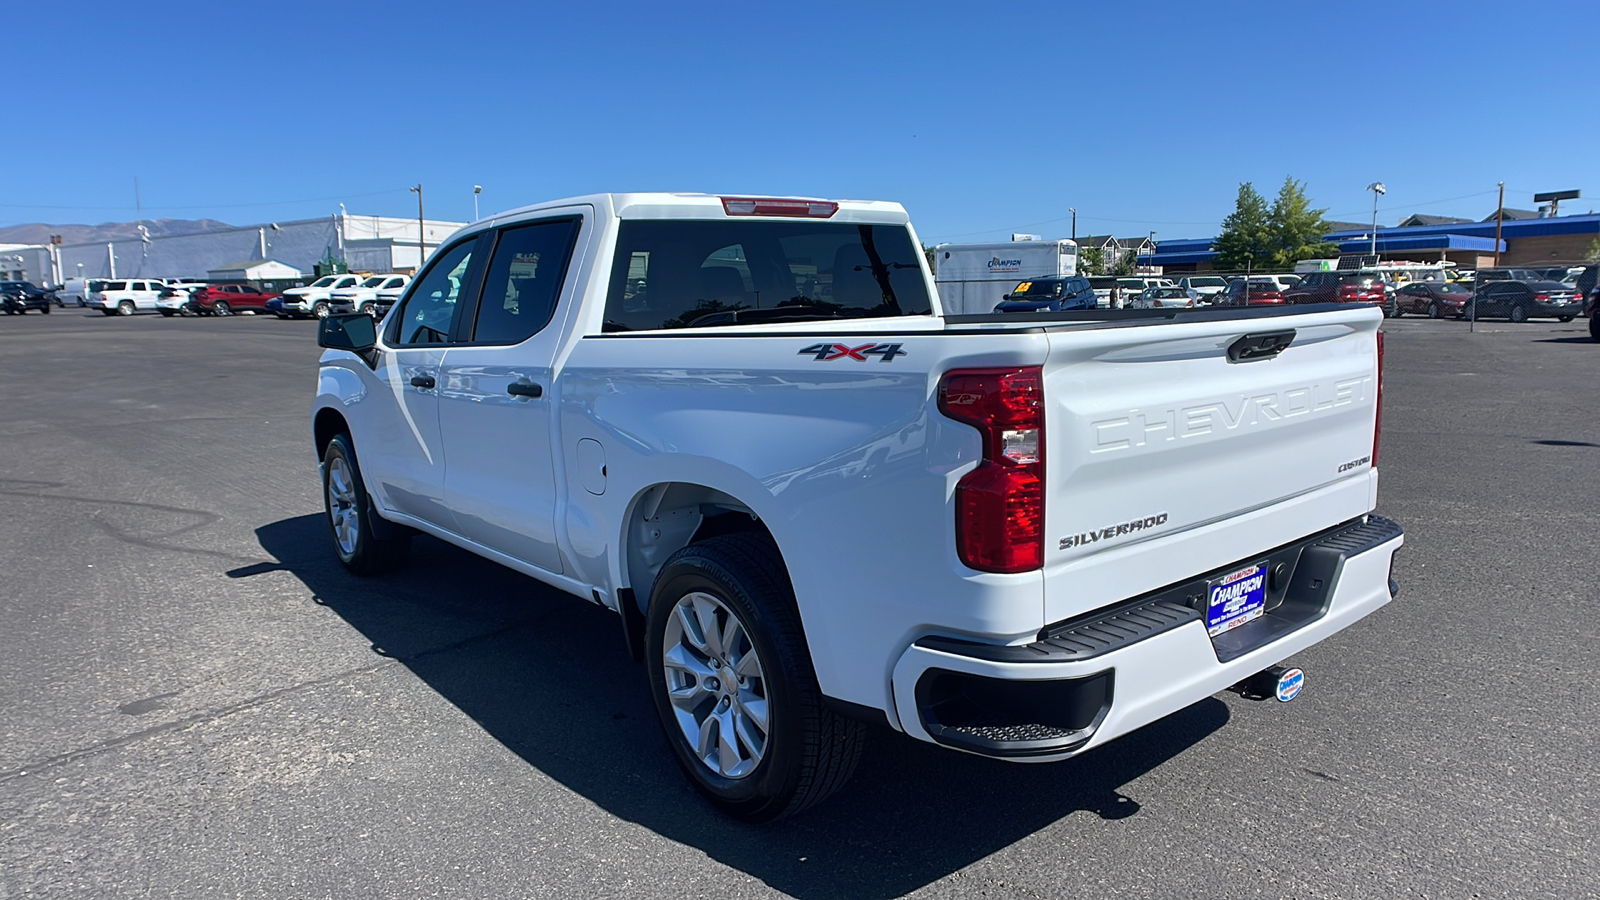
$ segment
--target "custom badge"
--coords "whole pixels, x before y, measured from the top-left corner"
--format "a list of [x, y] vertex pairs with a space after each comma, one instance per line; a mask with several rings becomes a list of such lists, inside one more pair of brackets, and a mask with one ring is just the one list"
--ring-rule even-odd
[[1302, 670], [1298, 668], [1289, 668], [1280, 675], [1276, 685], [1275, 694], [1278, 701], [1287, 703], [1295, 698], [1302, 691], [1305, 676]]

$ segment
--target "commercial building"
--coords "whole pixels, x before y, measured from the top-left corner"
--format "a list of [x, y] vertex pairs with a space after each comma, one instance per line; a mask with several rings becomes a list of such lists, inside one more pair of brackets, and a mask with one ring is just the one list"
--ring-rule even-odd
[[[1380, 257], [1428, 262], [1447, 259], [1464, 268], [1481, 268], [1495, 264], [1495, 253], [1499, 252], [1499, 266], [1541, 267], [1581, 261], [1600, 235], [1600, 215], [1593, 214], [1553, 217], [1511, 218], [1511, 210], [1499, 225], [1500, 235], [1497, 245], [1495, 216], [1484, 222], [1450, 220], [1377, 229], [1375, 248]], [[1211, 248], [1214, 238], [1161, 240], [1150, 259], [1167, 274], [1213, 271], [1216, 254]], [[1373, 233], [1369, 225], [1332, 231], [1324, 239], [1337, 245], [1341, 254], [1367, 254], [1374, 248]], [[1426, 217], [1413, 216], [1403, 221], [1416, 222]]]
[[207, 277], [214, 270], [271, 260], [307, 274], [318, 264], [331, 260], [345, 262], [352, 271], [413, 272], [421, 265], [424, 249], [433, 249], [464, 223], [428, 220], [420, 227], [417, 219], [339, 214], [320, 218], [224, 228], [190, 234], [44, 246], [0, 245], [0, 273], [22, 280], [56, 284], [73, 277]]

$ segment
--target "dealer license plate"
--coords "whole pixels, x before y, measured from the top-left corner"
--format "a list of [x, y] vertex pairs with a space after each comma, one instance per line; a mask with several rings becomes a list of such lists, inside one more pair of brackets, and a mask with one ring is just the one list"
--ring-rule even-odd
[[1209, 635], [1216, 636], [1261, 617], [1264, 613], [1266, 594], [1266, 568], [1262, 565], [1251, 565], [1209, 582], [1206, 622]]

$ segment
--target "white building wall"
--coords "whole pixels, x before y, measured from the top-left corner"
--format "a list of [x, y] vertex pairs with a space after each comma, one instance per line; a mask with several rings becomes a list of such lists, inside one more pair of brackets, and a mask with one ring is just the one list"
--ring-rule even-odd
[[[275, 259], [308, 273], [329, 254], [338, 260], [350, 241], [371, 241], [381, 237], [391, 249], [377, 266], [358, 265], [350, 258], [351, 268], [378, 271], [416, 267], [418, 221], [395, 218], [348, 215], [340, 227], [337, 216], [279, 223], [276, 231], [268, 225], [238, 227], [199, 234], [151, 238], [147, 243], [134, 239], [60, 246], [62, 277], [204, 277], [208, 270], [243, 261]], [[428, 220], [425, 227], [430, 250], [462, 226], [458, 223]], [[30, 271], [30, 280], [46, 280], [49, 274], [35, 275]]]

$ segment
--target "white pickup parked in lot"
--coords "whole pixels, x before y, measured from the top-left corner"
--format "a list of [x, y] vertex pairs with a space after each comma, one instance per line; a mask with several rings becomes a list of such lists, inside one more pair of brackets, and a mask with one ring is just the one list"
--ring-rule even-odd
[[474, 223], [443, 243], [381, 324], [361, 315], [325, 319], [312, 427], [335, 552], [353, 573], [376, 574], [402, 563], [413, 532], [431, 534], [617, 612], [678, 760], [695, 785], [728, 813], [755, 821], [803, 809], [842, 785], [857, 759], [867, 719], [950, 748], [1010, 760], [1052, 761], [1083, 752], [1266, 671], [1283, 700], [1302, 682], [1272, 667], [1388, 603], [1401, 528], [1373, 514], [1381, 385], [1380, 311], [1353, 305], [945, 316], [906, 212], [893, 203], [609, 193], [528, 207]]
[[362, 282], [362, 276], [354, 274], [334, 274], [321, 277], [309, 285], [287, 289], [282, 294], [282, 310], [279, 317], [299, 317], [312, 316], [322, 318], [329, 314], [331, 295], [334, 290], [357, 287]]

